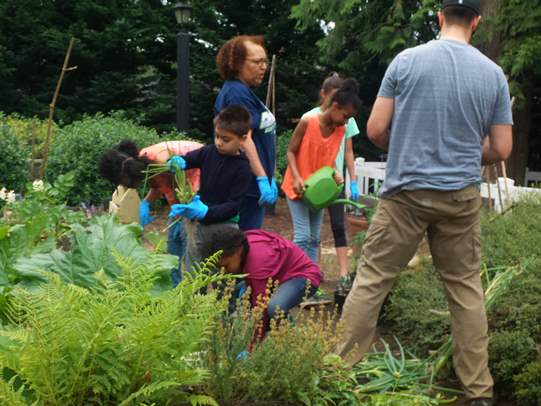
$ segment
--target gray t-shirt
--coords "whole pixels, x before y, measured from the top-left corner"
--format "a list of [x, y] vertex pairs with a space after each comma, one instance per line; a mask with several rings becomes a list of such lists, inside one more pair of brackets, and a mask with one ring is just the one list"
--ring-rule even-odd
[[394, 99], [394, 112], [392, 120], [385, 180], [380, 193], [384, 196], [393, 194], [403, 190], [429, 189], [434, 190], [458, 190], [472, 184], [480, 184], [481, 147], [483, 138], [487, 135], [491, 125], [512, 124], [512, 118], [508, 85], [502, 69], [472, 46], [454, 40], [440, 39], [406, 50], [396, 56], [387, 69], [377, 96]]

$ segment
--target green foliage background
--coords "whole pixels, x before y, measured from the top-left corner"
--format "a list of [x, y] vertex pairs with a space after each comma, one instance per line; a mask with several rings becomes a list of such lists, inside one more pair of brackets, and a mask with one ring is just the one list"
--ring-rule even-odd
[[75, 177], [75, 183], [68, 197], [68, 204], [77, 205], [82, 202], [102, 203], [110, 197], [114, 188], [112, 184], [101, 177], [98, 171], [98, 163], [100, 155], [106, 150], [115, 146], [122, 140], [128, 138], [134, 140], [140, 148], [159, 142], [159, 136], [155, 130], [140, 126], [125, 118], [120, 113], [109, 116], [105, 116], [101, 114], [86, 117], [62, 128], [56, 133], [56, 142], [51, 146], [46, 175], [48, 179], [55, 179], [60, 175], [67, 172], [73, 172]]
[[4, 188], [18, 192], [23, 192], [25, 183], [28, 179], [29, 171], [29, 166], [27, 160], [27, 155], [24, 146], [20, 143], [15, 134], [0, 118], [0, 149], [2, 156], [0, 163], [0, 189]]

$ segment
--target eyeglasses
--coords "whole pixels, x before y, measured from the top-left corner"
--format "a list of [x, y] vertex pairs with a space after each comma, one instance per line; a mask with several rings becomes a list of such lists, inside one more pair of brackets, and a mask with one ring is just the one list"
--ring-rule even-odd
[[266, 59], [251, 59], [247, 58], [246, 60], [251, 62], [259, 66], [263, 66], [261, 65], [267, 66], [268, 64], [268, 60]]

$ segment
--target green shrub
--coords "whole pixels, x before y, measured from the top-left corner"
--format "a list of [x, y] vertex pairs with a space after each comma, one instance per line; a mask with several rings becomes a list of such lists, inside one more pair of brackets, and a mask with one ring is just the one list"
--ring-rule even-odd
[[524, 331], [537, 340], [541, 340], [541, 302], [539, 299], [541, 296], [541, 257], [527, 261], [525, 262], [523, 271], [511, 280], [509, 287], [505, 293], [500, 297], [489, 313], [489, 318], [491, 329], [496, 330], [519, 330]]
[[421, 264], [421, 269], [403, 272], [391, 292], [384, 308], [384, 321], [392, 321], [392, 331], [405, 345], [407, 349], [414, 352], [418, 355], [425, 355], [430, 350], [437, 349], [445, 340], [450, 331], [450, 326], [447, 301], [443, 289], [442, 283], [432, 266], [431, 262], [426, 261]]
[[288, 130], [277, 136], [276, 147], [276, 167], [275, 176], [277, 184], [281, 184], [284, 175], [288, 164], [287, 161], [287, 151], [291, 138], [293, 130]]
[[495, 382], [495, 387], [499, 395], [508, 398], [513, 397], [514, 390], [513, 377], [522, 372], [527, 364], [536, 356], [536, 348], [535, 343], [528, 334], [520, 331], [505, 331], [503, 332], [496, 332], [490, 335], [489, 348], [489, 352], [490, 358], [489, 367]]
[[[48, 125], [46, 120], [41, 120], [37, 118], [27, 118], [15, 113], [8, 116], [0, 116], [0, 121], [4, 122], [13, 132], [26, 152], [26, 156], [30, 159], [32, 152], [32, 139], [34, 139], [35, 158], [42, 158], [44, 142], [46, 138]], [[56, 123], [52, 122], [51, 143], [57, 128]]]
[[29, 177], [29, 168], [27, 162], [27, 156], [24, 148], [18, 140], [12, 130], [4, 123], [0, 120], [0, 152], [2, 156], [0, 160], [0, 189], [4, 188], [18, 192], [22, 192]]
[[538, 358], [527, 365], [522, 373], [514, 377], [514, 381], [516, 388], [515, 396], [518, 402], [522, 406], [538, 406], [541, 402], [541, 359]]
[[488, 267], [515, 265], [520, 263], [527, 257], [541, 257], [541, 215], [541, 198], [533, 197], [514, 203], [512, 211], [494, 218], [487, 216], [483, 217], [481, 232], [482, 251], [483, 261]]
[[55, 142], [51, 145], [47, 171], [47, 179], [55, 179], [59, 175], [72, 170], [75, 175], [75, 186], [71, 191], [68, 197], [68, 203], [75, 206], [80, 202], [88, 202], [100, 204], [109, 199], [114, 188], [111, 183], [101, 178], [98, 171], [98, 163], [100, 155], [106, 150], [115, 146], [122, 140], [128, 138], [134, 140], [140, 148], [153, 144], [159, 141], [158, 135], [154, 130], [139, 126], [128, 120], [123, 119], [118, 113], [111, 116], [99, 114], [92, 117], [86, 117], [80, 121], [75, 122], [59, 130], [56, 135]]
[[[262, 404], [266, 401], [280, 401], [282, 405], [299, 404], [299, 400], [310, 396], [314, 381], [318, 380], [324, 365], [324, 356], [334, 349], [337, 336], [333, 319], [322, 309], [317, 312], [301, 312], [293, 324], [283, 319], [278, 323], [271, 323], [271, 328], [263, 342], [253, 342], [254, 333], [267, 303], [262, 303], [254, 309], [250, 309], [249, 294], [245, 294], [243, 299], [237, 306], [236, 312], [231, 315], [223, 315], [217, 318], [211, 337], [204, 352], [203, 367], [210, 371], [210, 377], [205, 383], [204, 392], [214, 397], [222, 405], [240, 405], [244, 402], [255, 402], [250, 404]], [[252, 346], [250, 354], [242, 353]]]

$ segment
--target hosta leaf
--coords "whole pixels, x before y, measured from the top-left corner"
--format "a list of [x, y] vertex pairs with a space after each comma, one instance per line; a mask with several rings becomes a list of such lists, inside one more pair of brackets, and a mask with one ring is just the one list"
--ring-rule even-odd
[[136, 227], [116, 224], [111, 216], [102, 216], [94, 219], [87, 228], [77, 224], [73, 228], [72, 250], [68, 252], [58, 249], [46, 254], [34, 254], [27, 258], [19, 258], [14, 266], [15, 271], [23, 286], [31, 288], [44, 281], [43, 270], [57, 273], [63, 281], [87, 288], [93, 288], [97, 286], [96, 272], [102, 271], [109, 279], [114, 279], [122, 272], [113, 252], [138, 264], [142, 264], [148, 261], [152, 261], [159, 278], [155, 290], [163, 291], [171, 286], [169, 275], [170, 269], [177, 265], [178, 259], [172, 255], [153, 254], [144, 249], [136, 238], [140, 233], [140, 226]]

